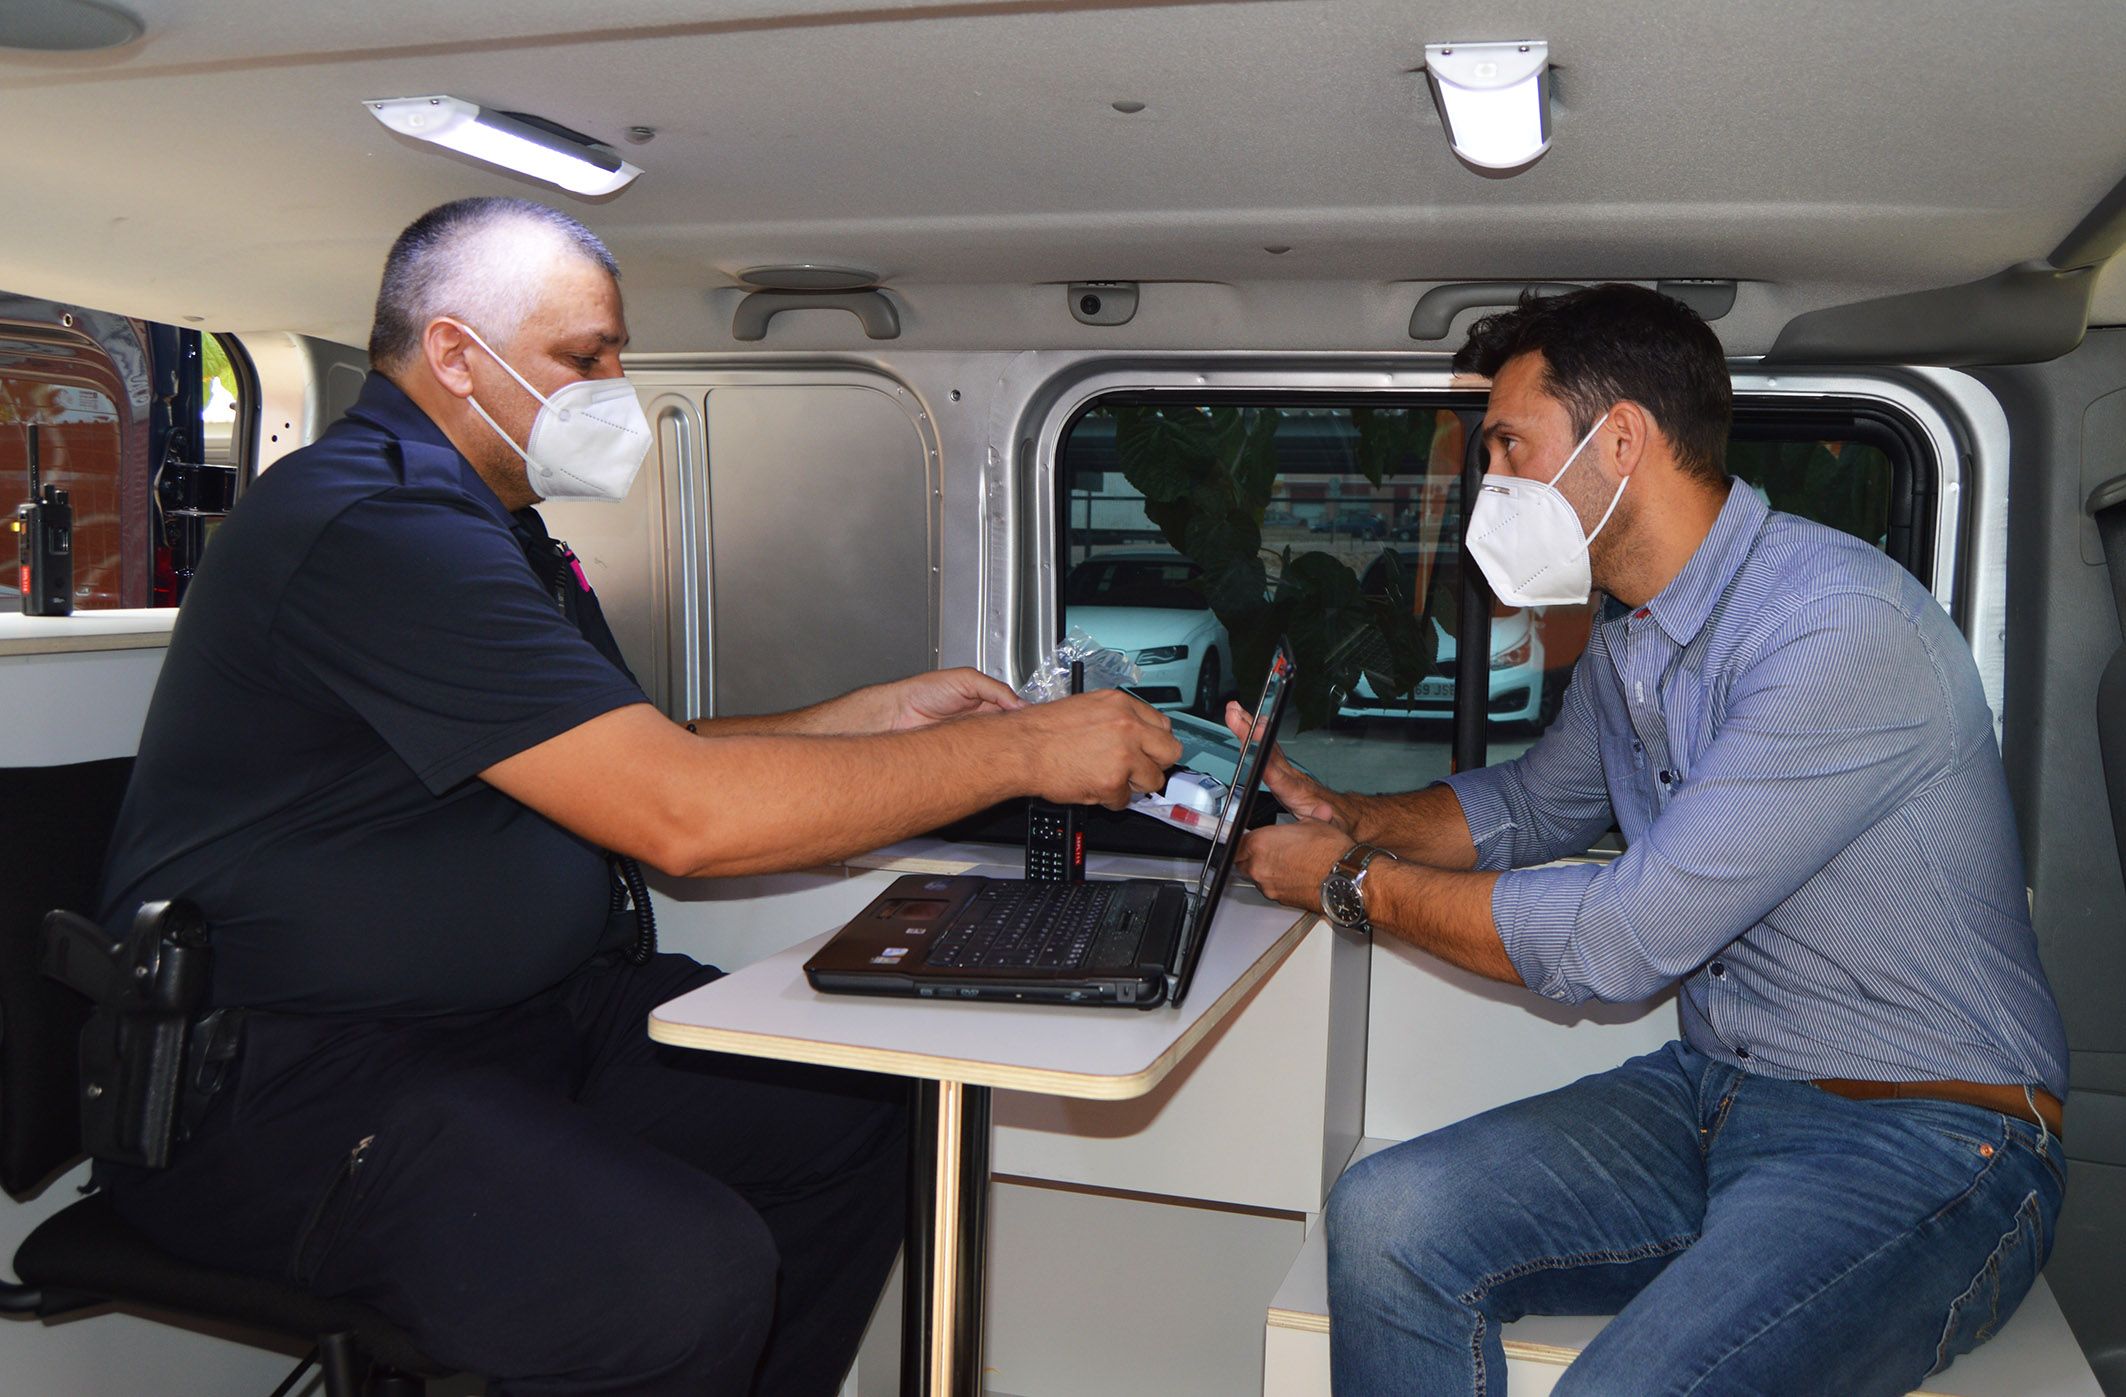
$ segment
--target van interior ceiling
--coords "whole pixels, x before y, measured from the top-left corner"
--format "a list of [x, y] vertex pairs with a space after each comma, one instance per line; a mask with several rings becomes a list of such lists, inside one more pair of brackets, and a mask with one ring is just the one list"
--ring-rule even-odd
[[[1728, 466], [1771, 500], [1867, 538], [1918, 575], [1971, 641], [2004, 751], [2043, 958], [2069, 1030], [2071, 1188], [2046, 1276], [2052, 1392], [2126, 1394], [2126, 887], [2109, 792], [2126, 792], [2126, 677], [2108, 675], [2125, 619], [2126, 292], [2126, 7], [2089, 0], [1812, 0], [1479, 4], [1456, 0], [386, 0], [30, 0], [0, 20], [0, 510], [25, 500], [26, 425], [43, 423], [45, 469], [76, 472], [77, 615], [64, 623], [0, 614], [0, 769], [130, 757], [171, 623], [97, 621], [175, 607], [220, 518], [261, 470], [319, 435], [359, 394], [382, 253], [423, 210], [473, 194], [529, 196], [583, 220], [620, 263], [636, 381], [657, 442], [627, 502], [543, 511], [581, 556], [644, 690], [672, 716], [789, 707], [908, 670], [966, 664], [1023, 683], [1069, 628], [1124, 625], [1094, 583], [1189, 590], [1126, 467], [1131, 433], [1164, 404], [1277, 433], [1279, 482], [1254, 515], [1264, 546], [1328, 547], [1374, 599], [1417, 578], [1427, 680], [1391, 698], [1386, 657], [1319, 716], [1325, 760], [1359, 752], [1414, 781], [1513, 755], [1551, 719], [1588, 622], [1494, 609], [1455, 548], [1484, 395], [1447, 365], [1475, 319], [1523, 293], [1621, 280], [1661, 287], [1705, 316], [1730, 358], [1738, 410]], [[1674, 1037], [1674, 1006], [1537, 1007], [1385, 944], [1352, 950], [1320, 927], [1180, 1077], [1137, 1104], [997, 1093], [987, 1338], [992, 1392], [1326, 1393], [1326, 1323], [1299, 1301], [1311, 1224], [1351, 1154], [1564, 1082]], [[269, 1390], [286, 1361], [216, 1335], [129, 1316], [0, 1327], [0, 1390], [69, 1392]], [[840, 923], [891, 877], [873, 867], [759, 880], [654, 882], [666, 942], [735, 969]], [[1520, 40], [1546, 44], [1547, 149], [1516, 170], [1490, 170], [1456, 154], [1426, 73], [1428, 44]], [[584, 197], [392, 128], [366, 103], [446, 94], [641, 170], [614, 192]], [[1148, 699], [1199, 716], [1252, 684], [1222, 623], [1199, 605]], [[897, 1303], [888, 1296], [846, 1393], [896, 1391]], [[4, 1252], [73, 1196], [56, 1183], [0, 1213]], [[1415, 466], [1384, 481], [1363, 454], [1391, 429]], [[1531, 1329], [1513, 1389], [1544, 1391], [1543, 1342]], [[1103, 1295], [1057, 1293], [1087, 1267], [1118, 1275]], [[1984, 1348], [1935, 1381], [1983, 1373]], [[1071, 570], [1108, 554], [1112, 579]], [[1095, 818], [1093, 840], [1138, 838]]]
[[[904, 347], [1406, 349], [1407, 301], [1435, 280], [1713, 277], [1742, 283], [1721, 335], [1736, 355], [1763, 354], [1798, 315], [1880, 297], [1966, 285], [2052, 256], [2120, 180], [2107, 7], [1946, 5], [1871, 13], [1833, 4], [1767, 4], [1716, 18], [1680, 0], [1584, 12], [1546, 5], [1524, 17], [1550, 43], [1554, 148], [1523, 174], [1486, 179], [1449, 150], [1421, 72], [1424, 45], [1498, 24], [1482, 7], [1388, 3], [1080, 4], [717, 4], [614, 0], [595, 11], [544, 2], [438, 7], [398, 0], [346, 12], [233, 0], [137, 7], [147, 32], [131, 46], [87, 55], [9, 52], [2, 109], [23, 140], [9, 204], [31, 216], [10, 252], [11, 288], [164, 321], [363, 342], [380, 247], [417, 212], [464, 191], [525, 185], [393, 134], [363, 114], [363, 100], [435, 91], [528, 110], [613, 146], [647, 173], [591, 215], [624, 264], [636, 343], [647, 352], [725, 348], [745, 269], [810, 262], [869, 271], [904, 306]], [[1119, 279], [1155, 285], [1133, 323], [1104, 330], [1067, 319], [1056, 285]], [[772, 341], [842, 346], [847, 331], [827, 315], [780, 324]], [[144, 118], [202, 136], [188, 158], [138, 138]], [[2098, 324], [2126, 312], [2126, 281], [2115, 273], [2094, 300]], [[2078, 246], [2079, 268], [2108, 254], [2117, 227]]]

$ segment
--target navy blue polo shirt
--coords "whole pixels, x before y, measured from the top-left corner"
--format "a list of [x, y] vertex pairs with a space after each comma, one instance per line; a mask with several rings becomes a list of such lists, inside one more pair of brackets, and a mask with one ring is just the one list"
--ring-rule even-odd
[[611, 887], [604, 853], [476, 777], [490, 765], [645, 695], [564, 617], [531, 568], [507, 509], [423, 412], [389, 380], [372, 374], [354, 408], [319, 439], [263, 472], [217, 532], [175, 626], [105, 870], [103, 922], [117, 929], [142, 900], [186, 896], [205, 909], [215, 950], [215, 1002], [294, 1012], [420, 1015], [478, 1010], [515, 1003], [562, 980], [598, 948]]

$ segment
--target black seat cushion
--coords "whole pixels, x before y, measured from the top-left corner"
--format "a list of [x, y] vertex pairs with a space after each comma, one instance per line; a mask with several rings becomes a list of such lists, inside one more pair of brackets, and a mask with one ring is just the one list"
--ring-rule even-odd
[[439, 1376], [450, 1372], [422, 1354], [405, 1332], [366, 1305], [315, 1297], [290, 1284], [187, 1264], [164, 1252], [115, 1214], [106, 1197], [98, 1193], [44, 1221], [22, 1244], [15, 1257], [16, 1272], [25, 1283], [92, 1302], [103, 1299], [177, 1311], [277, 1333], [307, 1344], [320, 1335], [351, 1331], [377, 1362], [408, 1372]]

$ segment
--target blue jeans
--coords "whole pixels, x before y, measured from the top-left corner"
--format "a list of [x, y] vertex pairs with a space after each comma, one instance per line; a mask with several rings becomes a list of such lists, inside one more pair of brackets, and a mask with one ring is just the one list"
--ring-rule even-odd
[[1746, 1074], [1677, 1043], [1565, 1088], [1485, 1113], [1384, 1151], [1349, 1169], [1326, 1204], [1333, 1383], [1340, 1397], [1505, 1393], [1501, 1325], [1526, 1314], [1616, 1314], [1557, 1383], [1560, 1394], [1902, 1394], [1991, 1335], [2013, 1312], [2048, 1257], [2066, 1173], [2060, 1145], [2037, 1125], [1973, 1106], [1918, 1100], [1854, 1101], [1799, 1083]]

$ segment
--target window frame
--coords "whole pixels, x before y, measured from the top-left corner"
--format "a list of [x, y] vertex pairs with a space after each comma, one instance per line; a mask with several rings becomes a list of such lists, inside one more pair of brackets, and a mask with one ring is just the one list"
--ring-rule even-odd
[[[2003, 608], [2004, 548], [1989, 545], [2005, 536], [2005, 472], [1977, 473], [1973, 433], [1985, 439], [1986, 456], [2005, 458], [2006, 442], [1998, 406], [1974, 380], [1944, 371], [1766, 374], [1749, 365], [1730, 363], [1739, 420], [1757, 424], [1788, 416], [1803, 421], [1835, 416], [1859, 420], [1903, 445], [1909, 454], [1895, 468], [1910, 475], [1894, 486], [1909, 495], [1912, 528], [1928, 521], [1910, 567], [1971, 640], [1999, 724], [2000, 654], [1987, 618]], [[1060, 636], [1062, 582], [1069, 556], [1069, 483], [1062, 469], [1064, 443], [1081, 418], [1102, 406], [1125, 403], [1296, 405], [1482, 407], [1486, 394], [1440, 364], [1394, 366], [1304, 363], [1240, 367], [1227, 364], [1088, 362], [1060, 372], [1031, 406], [1020, 437], [1028, 504], [1023, 537], [1032, 565], [1013, 613], [1019, 624], [1009, 646], [1011, 672], [1024, 676]], [[1481, 691], [1486, 647], [1465, 646], [1458, 657], [1454, 757], [1458, 769], [1483, 764], [1486, 743], [1484, 713], [1459, 697]], [[1480, 448], [1473, 432], [1464, 471], [1464, 497], [1482, 473]], [[1463, 595], [1464, 607], [1490, 611], [1479, 585]], [[1975, 540], [1985, 551], [1978, 568], [1965, 565]], [[1990, 487], [1983, 510], [1971, 489], [1977, 483]], [[1982, 594], [1971, 580], [1982, 572], [1988, 583]]]

